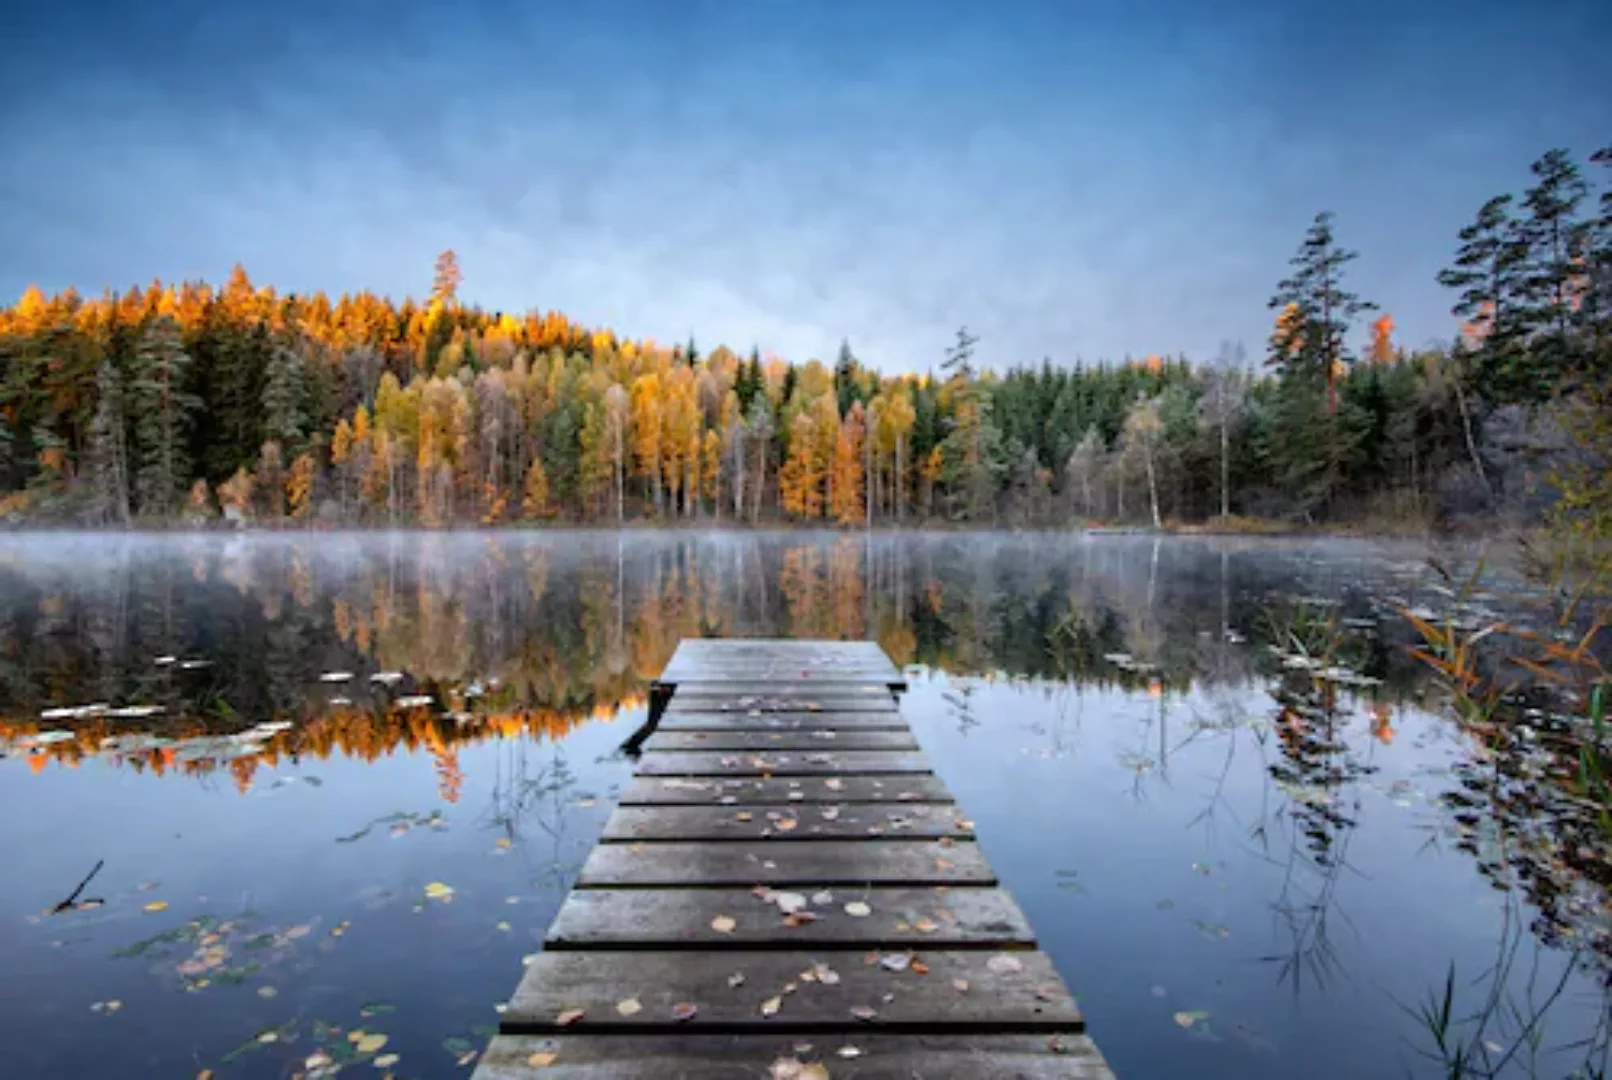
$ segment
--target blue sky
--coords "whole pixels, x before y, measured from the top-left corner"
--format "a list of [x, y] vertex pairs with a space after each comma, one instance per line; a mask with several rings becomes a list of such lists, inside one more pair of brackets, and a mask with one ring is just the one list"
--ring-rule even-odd
[[73, 285], [88, 293], [160, 277], [222, 279], [234, 262], [285, 290], [425, 292], [439, 250], [459, 252], [466, 299], [499, 309], [554, 308], [630, 335], [768, 348], [790, 358], [831, 357], [843, 335], [865, 360], [891, 370], [929, 368], [961, 323], [981, 335], [980, 358], [995, 365], [1167, 351], [1207, 359], [1222, 338], [1241, 338], [1257, 353], [1270, 325], [1265, 303], [1315, 211], [1333, 209], [1341, 240], [1360, 251], [1353, 284], [1395, 316], [1407, 345], [1449, 334], [1448, 298], [1432, 279], [1483, 199], [1525, 185], [1530, 161], [1557, 144], [1581, 157], [1612, 140], [1612, 5], [1603, 0], [1215, 3], [1089, 0], [597, 0], [587, 3], [162, 0], [126, 5], [59, 0], [9, 12], [0, 96], [0, 294]]

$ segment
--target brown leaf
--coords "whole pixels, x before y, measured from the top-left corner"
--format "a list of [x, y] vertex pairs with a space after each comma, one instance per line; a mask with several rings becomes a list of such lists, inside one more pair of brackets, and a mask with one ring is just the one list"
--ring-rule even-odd
[[939, 925], [928, 917], [920, 917], [914, 924], [915, 929], [921, 933], [933, 933], [939, 929]]
[[585, 1010], [581, 1008], [571, 1008], [562, 1011], [555, 1016], [555, 1023], [560, 1026], [568, 1026], [573, 1024], [582, 1019], [585, 1014]]
[[553, 1064], [558, 1058], [558, 1053], [551, 1051], [540, 1051], [530, 1054], [526, 1060], [527, 1065], [534, 1068], [541, 1068]]
[[915, 959], [910, 963], [910, 970], [917, 974], [921, 975], [928, 974], [930, 969], [928, 965], [922, 961]]
[[776, 824], [779, 831], [787, 832], [792, 831], [798, 827], [799, 823], [797, 818], [790, 817], [779, 820]]

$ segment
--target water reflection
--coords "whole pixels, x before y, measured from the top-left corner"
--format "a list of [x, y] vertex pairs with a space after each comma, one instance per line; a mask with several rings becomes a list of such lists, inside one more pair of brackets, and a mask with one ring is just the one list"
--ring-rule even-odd
[[[1416, 639], [1397, 608], [1444, 612], [1451, 598], [1414, 551], [1365, 545], [1020, 535], [664, 534], [624, 532], [220, 537], [31, 537], [0, 540], [0, 755], [18, 758], [42, 785], [92, 758], [116, 770], [231, 786], [243, 796], [301, 780], [304, 766], [428, 761], [440, 806], [464, 811], [495, 852], [515, 852], [532, 888], [563, 893], [594, 835], [574, 811], [599, 804], [612, 738], [581, 739], [591, 721], [642, 708], [646, 686], [686, 635], [872, 638], [915, 675], [908, 715], [981, 822], [1006, 878], [1021, 839], [990, 837], [988, 813], [1033, 838], [1038, 824], [997, 788], [967, 789], [1018, 752], [1097, 783], [1097, 803], [1123, 793], [1131, 830], [1154, 843], [1146, 815], [1175, 815], [1204, 853], [1191, 869], [1218, 885], [1232, 865], [1269, 922], [1266, 981], [1300, 997], [1375, 975], [1361, 939], [1386, 919], [1359, 890], [1386, 865], [1456, 851], [1495, 891], [1500, 960], [1462, 949], [1463, 994], [1515, 1012], [1568, 999], [1575, 1020], [1555, 1022], [1604, 1055], [1606, 1027], [1595, 1018], [1612, 964], [1608, 836], [1551, 733], [1550, 709], [1478, 736], [1430, 710], [1429, 670], [1400, 648]], [[212, 947], [242, 934], [294, 953], [296, 922], [194, 921], [168, 942], [191, 982], [234, 969]], [[441, 810], [375, 806], [324, 830], [346, 848], [448, 827]], [[1278, 1045], [1261, 1024], [1227, 1024], [1186, 1007], [1172, 1013], [1186, 1034], [1267, 1055]], [[1501, 1046], [1478, 1076], [1527, 1068], [1512, 1045], [1536, 1030], [1514, 1016], [1475, 1037]], [[1202, 943], [1245, 936], [1248, 911], [1199, 910], [1190, 924]], [[1443, 975], [1446, 957], [1401, 970], [1384, 999], [1415, 1000]], [[1064, 867], [1047, 896], [1090, 898], [1088, 876]], [[1129, 1016], [1114, 1018], [1104, 1049], [1124, 1066]], [[1024, 847], [1025, 874], [1045, 873], [1046, 849]], [[1169, 1068], [1143, 1052], [1140, 1034], [1132, 1063]], [[1353, 847], [1364, 833], [1377, 835], [1363, 861]], [[1396, 1035], [1420, 1047], [1416, 1023]], [[1019, 724], [1027, 746], [1007, 745]]]

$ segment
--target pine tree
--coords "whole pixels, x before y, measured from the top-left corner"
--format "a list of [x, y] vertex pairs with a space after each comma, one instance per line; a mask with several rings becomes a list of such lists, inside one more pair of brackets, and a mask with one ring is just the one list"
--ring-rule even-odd
[[1317, 214], [1297, 254], [1289, 261], [1294, 270], [1280, 283], [1268, 306], [1279, 313], [1267, 364], [1279, 372], [1280, 385], [1276, 446], [1288, 489], [1306, 511], [1329, 502], [1342, 480], [1343, 432], [1337, 420], [1338, 403], [1337, 384], [1351, 361], [1345, 340], [1355, 317], [1376, 307], [1343, 287], [1344, 269], [1358, 254], [1335, 244], [1329, 212]]
[[1504, 195], [1488, 200], [1479, 210], [1475, 220], [1459, 232], [1461, 243], [1452, 266], [1439, 272], [1439, 284], [1460, 291], [1451, 313], [1463, 320], [1464, 343], [1476, 350], [1477, 384], [1485, 400], [1498, 403], [1536, 399], [1539, 389], [1538, 374], [1530, 369], [1524, 349], [1527, 326], [1524, 292], [1528, 245], [1510, 214], [1511, 195]]
[[[1582, 275], [1590, 233], [1588, 224], [1579, 217], [1579, 210], [1589, 190], [1579, 170], [1565, 150], [1552, 149], [1530, 167], [1537, 181], [1524, 195], [1523, 204], [1529, 214], [1519, 228], [1528, 252], [1522, 291], [1527, 323], [1533, 331], [1528, 351], [1535, 371], [1533, 382], [1549, 386], [1552, 372], [1571, 370], [1577, 365], [1580, 351], [1573, 331], [1576, 313], [1575, 279]], [[1536, 391], [1535, 400], [1543, 399]]]
[[190, 360], [181, 346], [180, 329], [172, 318], [165, 316], [153, 320], [142, 333], [131, 368], [127, 392], [129, 412], [133, 419], [137, 467], [135, 473], [140, 514], [157, 518], [174, 515], [190, 478], [187, 437], [191, 416], [201, 403], [185, 389]]

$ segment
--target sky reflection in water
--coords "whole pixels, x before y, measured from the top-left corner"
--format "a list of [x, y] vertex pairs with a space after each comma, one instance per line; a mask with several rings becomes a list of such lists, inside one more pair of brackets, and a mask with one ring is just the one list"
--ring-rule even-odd
[[[1426, 681], [1395, 645], [1410, 639], [1392, 604], [1448, 606], [1414, 549], [1378, 545], [986, 535], [631, 534], [0, 538], [0, 810], [9, 872], [0, 895], [0, 1074], [284, 1077], [325, 1060], [365, 1070], [394, 1053], [397, 1076], [463, 1076], [631, 771], [614, 750], [643, 719], [642, 692], [683, 635], [871, 636], [914, 672], [903, 710], [1074, 990], [1120, 1076], [1248, 1077], [1438, 1075], [1416, 1052], [1429, 1038], [1404, 1009], [1440, 986], [1452, 960], [1473, 1002], [1493, 987], [1481, 975], [1515, 945], [1510, 990], [1544, 1000], [1575, 954], [1582, 967], [1547, 1015], [1546, 1046], [1588, 1035], [1606, 1007], [1607, 883], [1604, 852], [1554, 849], [1546, 827], [1515, 852], [1497, 842], [1524, 807], [1551, 814], [1551, 792], [1477, 808], [1464, 824], [1442, 794], [1484, 790], [1471, 740], [1418, 706]], [[1282, 667], [1272, 633], [1335, 616], [1346, 630], [1339, 682]], [[162, 707], [155, 715], [39, 719], [47, 710], [99, 704]], [[105, 903], [45, 916], [103, 858], [81, 898]]]

